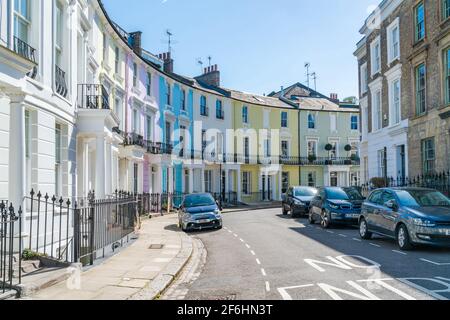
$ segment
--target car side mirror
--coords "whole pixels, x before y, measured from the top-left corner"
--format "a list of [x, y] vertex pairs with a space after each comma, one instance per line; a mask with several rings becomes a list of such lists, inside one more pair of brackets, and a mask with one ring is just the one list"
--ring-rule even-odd
[[389, 201], [385, 203], [385, 206], [394, 211], [397, 211], [398, 210], [398, 206], [396, 202], [393, 200], [389, 200]]

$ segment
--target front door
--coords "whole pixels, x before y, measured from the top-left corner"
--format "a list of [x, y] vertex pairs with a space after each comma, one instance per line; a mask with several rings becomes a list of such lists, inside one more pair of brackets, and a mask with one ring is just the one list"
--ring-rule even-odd
[[338, 173], [336, 172], [331, 172], [330, 175], [330, 186], [333, 187], [338, 187]]

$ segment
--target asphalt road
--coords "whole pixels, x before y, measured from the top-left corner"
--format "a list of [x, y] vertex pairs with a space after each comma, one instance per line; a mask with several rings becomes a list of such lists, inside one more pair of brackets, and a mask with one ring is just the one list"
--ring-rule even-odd
[[364, 241], [360, 239], [356, 228], [340, 227], [324, 230], [318, 225], [310, 226], [306, 219], [295, 219], [281, 215], [281, 209], [262, 210], [230, 213], [224, 215], [224, 230], [195, 233], [191, 234], [202, 241], [207, 251], [206, 261], [203, 267], [199, 266], [195, 280], [185, 283], [185, 299], [196, 300], [254, 299], [259, 300], [275, 299], [298, 300], [351, 300], [368, 299], [395, 300], [450, 299], [450, 249], [420, 248], [405, 253], [398, 250], [394, 241], [378, 237], [370, 241]]

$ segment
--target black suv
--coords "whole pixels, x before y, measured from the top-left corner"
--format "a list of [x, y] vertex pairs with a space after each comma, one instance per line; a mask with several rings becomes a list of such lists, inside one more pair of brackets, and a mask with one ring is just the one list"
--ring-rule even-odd
[[287, 191], [282, 200], [282, 209], [283, 215], [287, 215], [290, 211], [293, 218], [297, 217], [301, 215], [308, 215], [310, 208], [310, 204], [312, 200], [316, 195], [318, 191], [314, 188], [310, 187], [290, 187]]

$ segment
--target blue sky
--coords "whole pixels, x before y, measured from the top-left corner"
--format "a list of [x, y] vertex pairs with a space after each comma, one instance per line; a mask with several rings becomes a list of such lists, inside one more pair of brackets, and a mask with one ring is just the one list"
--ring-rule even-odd
[[167, 52], [165, 30], [169, 29], [174, 34], [173, 57], [175, 61], [175, 72], [188, 76], [196, 76], [201, 72], [196, 60], [201, 57], [207, 65], [207, 56], [212, 55], [212, 63], [218, 64], [221, 73], [223, 87], [259, 94], [265, 94], [296, 82], [306, 82], [305, 61], [311, 62], [311, 70], [317, 73], [317, 90], [327, 95], [333, 92], [338, 93], [340, 98], [358, 94], [358, 75], [356, 59], [353, 55], [357, 41], [361, 38], [359, 31], [371, 7], [378, 4], [379, 0], [167, 0], [103, 0], [110, 17], [127, 31], [143, 31], [143, 47], [154, 53]]

